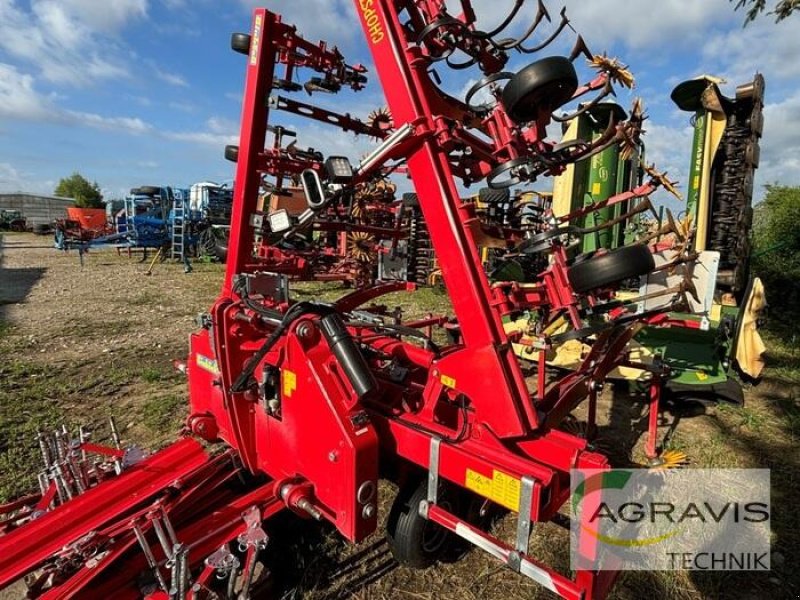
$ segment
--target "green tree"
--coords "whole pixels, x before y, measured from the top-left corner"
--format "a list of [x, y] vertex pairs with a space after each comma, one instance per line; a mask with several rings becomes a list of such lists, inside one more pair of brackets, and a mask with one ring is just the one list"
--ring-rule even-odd
[[[735, 10], [746, 9], [746, 15], [745, 24], [754, 21], [766, 8], [766, 0], [729, 0], [736, 3]], [[778, 0], [774, 10], [767, 14], [774, 14], [776, 18], [777, 23], [788, 17], [794, 12], [800, 9], [800, 0]]]
[[97, 182], [91, 183], [77, 171], [70, 176], [60, 180], [54, 192], [55, 196], [75, 199], [77, 206], [83, 208], [101, 208], [103, 205], [103, 197]]
[[764, 200], [755, 208], [753, 232], [754, 242], [753, 262], [754, 274], [762, 278], [766, 287], [767, 297], [772, 308], [770, 319], [775, 318], [779, 320], [796, 319], [800, 310], [800, 187], [769, 185]]

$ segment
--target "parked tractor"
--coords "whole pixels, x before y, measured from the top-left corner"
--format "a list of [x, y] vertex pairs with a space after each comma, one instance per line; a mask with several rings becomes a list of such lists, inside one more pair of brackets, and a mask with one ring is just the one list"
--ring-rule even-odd
[[0, 210], [0, 231], [23, 232], [27, 230], [27, 221], [21, 212], [16, 210], [4, 210]]
[[[497, 201], [484, 195], [484, 204], [462, 201], [458, 186], [483, 182], [493, 190], [525, 188], [618, 146], [628, 152], [638, 148], [643, 115], [611, 110], [602, 132], [558, 143], [547, 139], [546, 128], [554, 120], [572, 121], [634, 79], [620, 61], [591, 53], [581, 37], [570, 55], [535, 58], [517, 73], [504, 70], [511, 54], [553, 53], [552, 41], [571, 32], [565, 12], [558, 27], [542, 41], [539, 25], [550, 18], [542, 4], [526, 34], [515, 39], [506, 33], [522, 3], [494, 30], [479, 26], [469, 0], [462, 0], [458, 17], [449, 14], [445, 0], [355, 1], [355, 6], [392, 117], [382, 125], [282, 98], [270, 98], [272, 93], [361, 91], [369, 82], [366, 66], [349, 62], [334, 45], [309, 40], [271, 11], [255, 8], [250, 32], [233, 34], [231, 47], [247, 58], [240, 144], [225, 151], [237, 164], [228, 258], [219, 297], [200, 319], [185, 365], [189, 386], [189, 412], [183, 437], [150, 457], [116, 442], [108, 448], [64, 430], [38, 438], [44, 463], [38, 492], [0, 509], [0, 587], [25, 579], [31, 598], [247, 599], [271, 586], [268, 546], [283, 543], [272, 528], [274, 515], [323, 522], [353, 544], [367, 539], [383, 521], [394, 558], [411, 569], [431, 566], [462, 544], [487, 553], [502, 565], [563, 599], [603, 600], [611, 590], [617, 572], [591, 567], [601, 552], [596, 538], [578, 528], [577, 547], [584, 567], [562, 572], [533, 555], [528, 543], [535, 523], [562, 522], [572, 470], [608, 471], [611, 459], [567, 427], [577, 407], [586, 407], [586, 432], [595, 429], [599, 390], [614, 369], [635, 366], [647, 370], [650, 419], [648, 454], [655, 465], [661, 457], [656, 428], [665, 367], [632, 362], [628, 346], [642, 326], [658, 325], [674, 304], [642, 311], [617, 299], [624, 282], [650, 275], [656, 268], [652, 247], [637, 240], [602, 253], [572, 248], [571, 238], [587, 234], [598, 211], [634, 210], [650, 194], [673, 183], [650, 167], [633, 186], [529, 227], [485, 214]], [[409, 171], [426, 232], [454, 313], [414, 321], [380, 303], [388, 292], [416, 292], [408, 281], [374, 282], [329, 302], [296, 298], [287, 274], [274, 271], [271, 253], [296, 234], [333, 220], [334, 230], [387, 235], [384, 223], [353, 225], [351, 209], [365, 191], [377, 189], [401, 167]], [[374, 132], [378, 144], [356, 164], [339, 155], [303, 152], [267, 142], [267, 132], [281, 108], [322, 121], [345, 132]], [[297, 178], [307, 207], [296, 220], [281, 210], [259, 211], [262, 197], [284, 187], [267, 178], [290, 173]], [[504, 330], [504, 322], [524, 312], [534, 316], [532, 372], [526, 374], [511, 345], [524, 336]], [[480, 81], [465, 99], [441, 90], [434, 68], [471, 69]], [[572, 338], [589, 347], [576, 369], [552, 369], [547, 364], [552, 344]], [[496, 261], [497, 277], [487, 277], [479, 247], [490, 244], [507, 252]], [[490, 516], [501, 512], [515, 522], [510, 540], [492, 530]], [[398, 490], [385, 521], [380, 519], [384, 479]], [[583, 501], [588, 513], [600, 508], [602, 489]], [[662, 269], [676, 268], [688, 259], [684, 252]], [[378, 208], [395, 202], [369, 196]]]

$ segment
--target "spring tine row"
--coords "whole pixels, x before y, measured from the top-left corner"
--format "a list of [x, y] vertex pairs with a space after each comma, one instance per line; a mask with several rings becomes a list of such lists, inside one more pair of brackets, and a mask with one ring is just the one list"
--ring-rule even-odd
[[[83, 426], [78, 428], [76, 437], [72, 437], [66, 425], [63, 425], [51, 433], [37, 432], [37, 441], [43, 466], [43, 470], [37, 476], [39, 487], [43, 496], [53, 483], [56, 491], [56, 504], [62, 504], [85, 492], [98, 482], [105, 478], [111, 469], [111, 464], [89, 456], [82, 446], [90, 440], [91, 432]], [[118, 431], [115, 423], [112, 428], [112, 435], [115, 445], [120, 443]], [[121, 468], [121, 461], [114, 459], [115, 469]]]

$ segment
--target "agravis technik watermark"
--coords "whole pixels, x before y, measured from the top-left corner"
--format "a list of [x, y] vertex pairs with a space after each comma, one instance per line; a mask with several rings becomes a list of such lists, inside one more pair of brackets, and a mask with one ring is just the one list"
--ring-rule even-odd
[[573, 569], [616, 570], [770, 570], [770, 473], [763, 469], [690, 469], [655, 471], [643, 469], [616, 469], [611, 471], [577, 470], [572, 472], [571, 556]]

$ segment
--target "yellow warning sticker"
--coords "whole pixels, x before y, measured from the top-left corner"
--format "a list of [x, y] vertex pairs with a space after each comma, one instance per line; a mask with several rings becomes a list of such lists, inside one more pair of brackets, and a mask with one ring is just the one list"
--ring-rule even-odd
[[281, 373], [282, 373], [282, 393], [283, 397], [288, 398], [292, 396], [294, 392], [297, 388], [297, 377], [295, 372], [288, 370], [284, 369]]
[[519, 511], [521, 488], [521, 480], [494, 469], [492, 479], [470, 469], [466, 469], [465, 487], [490, 500], [513, 511]]
[[217, 376], [220, 374], [217, 361], [211, 358], [205, 356], [198, 353], [196, 356], [196, 362], [197, 366], [213, 375]]
[[456, 386], [456, 382], [455, 378], [449, 376], [443, 375], [441, 375], [440, 380], [443, 385], [450, 388], [455, 388]]
[[594, 182], [592, 188], [592, 195], [596, 195], [595, 196], [600, 194], [602, 189], [601, 187], [601, 183], [599, 182]]
[[708, 375], [703, 371], [697, 371], [696, 374], [698, 380], [703, 381], [707, 379], [708, 379]]

